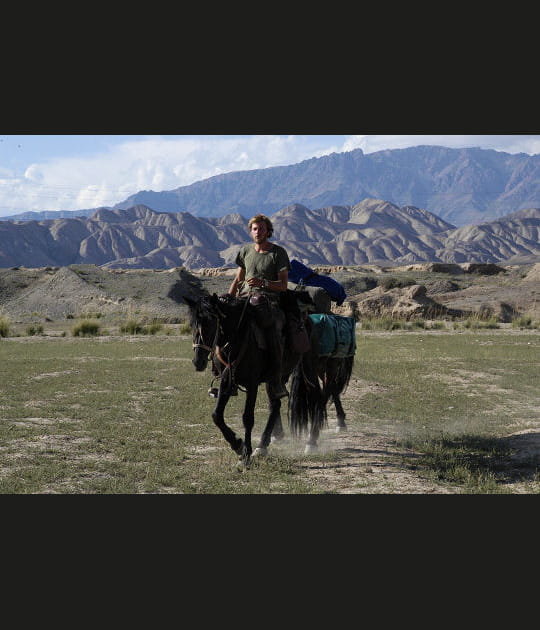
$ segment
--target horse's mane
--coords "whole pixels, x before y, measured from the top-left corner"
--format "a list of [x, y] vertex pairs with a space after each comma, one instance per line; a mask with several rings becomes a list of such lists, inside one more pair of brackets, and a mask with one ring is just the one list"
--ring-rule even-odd
[[197, 301], [188, 300], [187, 302], [189, 307], [189, 322], [192, 329], [195, 330], [200, 319], [209, 319], [214, 317], [208, 294], [202, 294]]
[[228, 337], [235, 337], [243, 331], [250, 322], [253, 316], [249, 303], [247, 303], [247, 298], [229, 296], [225, 298], [218, 298], [217, 305], [214, 297], [214, 303], [219, 310], [221, 315], [221, 322], [225, 332]]
[[219, 317], [222, 324], [227, 331], [232, 332], [237, 326], [242, 321], [248, 322], [252, 316], [251, 309], [246, 307], [246, 298], [241, 298], [230, 296], [223, 297], [216, 294], [202, 293], [198, 300], [190, 309], [190, 325], [195, 329], [199, 320], [207, 320]]

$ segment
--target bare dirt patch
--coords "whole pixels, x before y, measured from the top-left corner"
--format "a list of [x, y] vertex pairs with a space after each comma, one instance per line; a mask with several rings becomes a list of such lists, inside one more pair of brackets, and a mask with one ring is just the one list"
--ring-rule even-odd
[[[297, 459], [299, 464], [306, 476], [314, 480], [329, 493], [344, 494], [460, 494], [464, 492], [463, 486], [436, 479], [416, 465], [422, 454], [400, 446], [394, 434], [382, 423], [370, 423], [366, 417], [366, 426], [362, 427], [361, 398], [369, 393], [383, 394], [387, 389], [379, 384], [353, 377], [342, 400], [347, 417], [348, 429], [337, 433], [337, 422], [332, 405], [328, 405], [328, 426], [320, 433], [318, 454]], [[540, 429], [538, 425], [539, 409], [536, 403], [524, 400], [518, 404], [524, 418], [530, 417], [530, 428], [517, 431], [501, 438], [498, 444], [509, 449], [510, 454], [504, 463], [506, 480], [503, 486], [505, 491], [517, 494], [540, 494]], [[481, 383], [489, 392], [506, 393], [493, 382], [493, 374], [457, 369], [455, 380], [457, 386], [464, 389], [473, 383]], [[303, 442], [296, 442], [287, 446], [282, 446], [280, 450], [299, 453], [303, 450]], [[376, 336], [382, 333], [371, 333]]]
[[[463, 487], [432, 479], [413, 468], [420, 454], [412, 450], [398, 447], [390, 436], [349, 429], [337, 434], [332, 426], [320, 434], [320, 457], [311, 458], [299, 463], [306, 475], [316, 480], [328, 493], [347, 494], [462, 494]], [[514, 494], [536, 494], [540, 492], [540, 480], [536, 473], [540, 467], [540, 430], [533, 429], [517, 432], [502, 439], [512, 451], [507, 464], [507, 475], [513, 480], [506, 484], [506, 489]], [[324, 458], [331, 453], [333, 461]]]
[[404, 468], [403, 459], [412, 461], [419, 456], [415, 452], [392, 445], [384, 434], [375, 435], [349, 429], [345, 432], [333, 435], [330, 429], [321, 434], [321, 453], [330, 452], [337, 457], [338, 462], [306, 462], [301, 464], [302, 468], [330, 492], [341, 494], [425, 494], [437, 493], [446, 494], [460, 492], [457, 487], [452, 489], [447, 485], [420, 478], [417, 472]]

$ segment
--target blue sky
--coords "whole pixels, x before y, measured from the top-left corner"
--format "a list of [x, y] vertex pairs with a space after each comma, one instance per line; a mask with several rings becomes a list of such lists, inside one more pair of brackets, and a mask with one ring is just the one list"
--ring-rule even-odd
[[425, 144], [456, 148], [476, 146], [511, 153], [523, 152], [531, 155], [540, 153], [540, 135], [219, 135], [148, 135], [0, 135], [0, 217], [28, 211], [57, 210], [74, 210], [110, 206], [141, 190], [170, 190], [222, 173], [294, 164], [310, 158], [361, 148], [366, 154], [385, 149], [403, 148]]

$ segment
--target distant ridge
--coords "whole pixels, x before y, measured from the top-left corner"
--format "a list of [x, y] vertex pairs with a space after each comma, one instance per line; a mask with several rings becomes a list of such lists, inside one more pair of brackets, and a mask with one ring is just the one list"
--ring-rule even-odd
[[97, 209], [86, 209], [67, 211], [28, 211], [13, 215], [0, 217], [0, 221], [40, 221], [50, 219], [84, 217], [88, 217], [95, 213]]
[[[327, 206], [313, 210], [303, 204], [290, 204], [272, 215], [275, 230], [272, 240], [287, 247], [290, 257], [309, 265], [406, 264], [424, 262], [461, 263], [465, 262], [492, 263], [514, 260], [523, 262], [540, 260], [540, 208], [523, 209], [492, 222], [458, 228], [430, 212], [410, 205], [401, 208], [385, 200], [369, 198], [350, 206]], [[108, 268], [169, 269], [175, 267], [193, 269], [233, 266], [240, 245], [249, 241], [246, 217], [236, 213], [220, 217], [197, 217], [189, 213], [160, 213], [140, 204], [126, 209], [101, 208], [89, 217], [64, 218], [39, 221], [0, 221], [0, 267], [23, 267], [66, 266], [74, 264], [92, 264]]]

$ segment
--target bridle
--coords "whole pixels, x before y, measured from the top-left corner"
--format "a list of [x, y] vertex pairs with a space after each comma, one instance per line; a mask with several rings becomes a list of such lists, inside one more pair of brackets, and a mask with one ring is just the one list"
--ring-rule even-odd
[[[217, 344], [220, 333], [224, 333], [221, 322], [221, 318], [227, 317], [217, 305], [213, 305], [216, 312], [211, 311], [210, 314], [216, 321], [216, 331], [211, 345], [206, 344], [202, 332], [202, 328], [200, 324], [197, 327], [197, 334], [201, 342], [196, 342], [192, 343], [192, 349], [201, 348], [208, 352], [208, 360], [212, 360], [214, 356], [219, 360], [222, 365], [232, 373], [237, 367], [244, 355], [247, 348], [247, 339], [242, 343], [238, 357], [232, 363], [224, 359], [222, 355], [222, 349]], [[243, 318], [246, 308], [248, 300], [246, 299], [240, 319], [237, 325], [237, 330]]]
[[226, 317], [225, 313], [216, 305], [212, 305], [213, 307], [209, 314], [215, 320], [216, 324], [214, 339], [210, 345], [205, 342], [202, 332], [202, 328], [200, 324], [197, 327], [197, 333], [201, 342], [199, 343], [194, 342], [192, 345], [192, 349], [201, 348], [208, 352], [208, 360], [212, 360], [215, 355], [221, 363], [226, 367], [230, 367], [228, 363], [222, 358], [219, 346], [217, 344], [220, 333], [224, 333], [221, 323], [222, 318]]
[[222, 332], [221, 324], [219, 314], [212, 313], [212, 317], [216, 319], [216, 329], [213, 341], [212, 341], [211, 345], [206, 344], [203, 336], [202, 329], [200, 323], [197, 327], [197, 331], [196, 335], [200, 339], [201, 343], [192, 343], [192, 349], [201, 348], [208, 352], [208, 361], [216, 354], [215, 350], [217, 346], [217, 342], [220, 332]]

